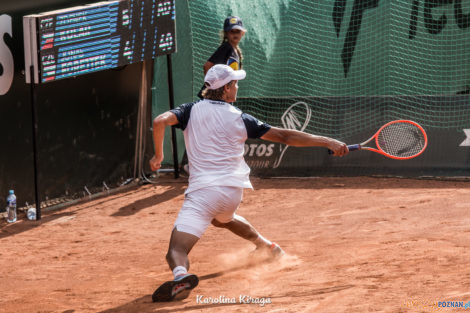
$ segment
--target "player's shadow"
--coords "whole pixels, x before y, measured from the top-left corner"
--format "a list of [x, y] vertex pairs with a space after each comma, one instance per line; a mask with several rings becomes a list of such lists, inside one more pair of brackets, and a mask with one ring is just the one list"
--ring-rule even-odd
[[[147, 295], [120, 306], [99, 312], [99, 313], [132, 312], [157, 312], [161, 313], [182, 312], [193, 310], [201, 310], [220, 307], [220, 312], [224, 311], [223, 307], [242, 305], [239, 303], [224, 303], [204, 304], [204, 303], [193, 305], [189, 305], [188, 300], [160, 303], [152, 303], [151, 295]], [[216, 278], [235, 271], [251, 268], [270, 262], [275, 262], [276, 260], [271, 258], [257, 257], [259, 258], [253, 257], [253, 259], [242, 265], [236, 266], [220, 271], [204, 275], [199, 277], [200, 281]], [[192, 298], [191, 302], [193, 302], [195, 298]]]
[[[160, 303], [152, 303], [151, 295], [147, 295], [120, 306], [99, 312], [99, 313], [150, 312], [168, 313], [173, 312], [182, 312], [196, 310], [202, 310], [211, 308], [218, 308], [222, 312], [224, 311], [224, 307], [243, 305], [240, 303], [220, 303], [208, 304], [200, 303], [202, 304], [189, 305], [188, 301], [192, 302], [195, 300], [188, 300]], [[284, 294], [268, 296], [272, 299], [288, 297], [301, 298], [337, 292], [355, 287], [354, 285], [339, 285], [341, 286], [336, 286], [299, 291], [299, 290], [290, 291]], [[199, 277], [202, 279], [208, 279], [220, 276], [228, 272], [243, 268], [241, 267], [236, 267], [229, 270], [215, 273]]]
[[166, 313], [175, 312], [183, 312], [195, 310], [202, 310], [212, 308], [219, 308], [222, 313], [224, 311], [223, 307], [239, 305], [238, 303], [207, 304], [200, 304], [190, 305], [195, 300], [188, 300], [189, 298], [185, 300], [181, 301], [170, 302], [160, 303], [152, 303], [151, 295], [147, 295], [132, 301], [121, 306], [101, 311], [97, 313], [120, 313], [137, 312], [141, 313], [150, 312]]
[[149, 207], [172, 199], [178, 196], [182, 196], [187, 185], [177, 184], [172, 188], [167, 190], [162, 193], [153, 195], [149, 197], [135, 201], [124, 206], [119, 208], [117, 212], [110, 215], [114, 217], [129, 216], [135, 214], [141, 210]]

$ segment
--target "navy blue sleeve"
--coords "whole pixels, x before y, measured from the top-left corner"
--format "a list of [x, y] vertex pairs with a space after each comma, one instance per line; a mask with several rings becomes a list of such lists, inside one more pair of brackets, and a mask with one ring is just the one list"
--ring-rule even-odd
[[233, 47], [232, 49], [229, 43], [228, 45], [226, 41], [222, 44], [218, 48], [212, 55], [208, 60], [209, 61], [215, 64], [226, 64], [229, 57], [230, 57]]
[[256, 118], [246, 113], [242, 113], [241, 117], [245, 125], [247, 132], [248, 138], [254, 139], [262, 137], [265, 133], [271, 129], [271, 125], [268, 124], [260, 121]]
[[174, 109], [171, 109], [170, 112], [174, 113], [176, 116], [179, 123], [174, 127], [183, 129], [184, 131], [189, 121], [191, 110], [195, 102], [191, 103], [185, 103]]

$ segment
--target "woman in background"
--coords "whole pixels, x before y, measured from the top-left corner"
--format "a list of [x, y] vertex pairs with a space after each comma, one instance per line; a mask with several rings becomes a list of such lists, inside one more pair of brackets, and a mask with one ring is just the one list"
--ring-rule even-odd
[[[239, 44], [246, 31], [240, 18], [236, 16], [229, 16], [224, 20], [223, 36], [222, 43], [206, 62], [203, 66], [204, 76], [210, 68], [216, 64], [223, 64], [228, 65], [235, 70], [240, 70], [242, 67], [242, 61], [243, 57]], [[202, 92], [204, 89], [204, 85], [198, 94], [198, 97], [202, 99]]]

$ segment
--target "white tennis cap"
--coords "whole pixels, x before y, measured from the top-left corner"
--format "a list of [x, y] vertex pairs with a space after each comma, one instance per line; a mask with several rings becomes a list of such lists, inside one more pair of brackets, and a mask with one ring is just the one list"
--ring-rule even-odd
[[214, 90], [220, 88], [228, 83], [233, 80], [243, 80], [246, 76], [246, 72], [243, 70], [233, 70], [230, 66], [222, 64], [216, 64], [209, 69], [206, 75], [204, 80], [206, 88]]

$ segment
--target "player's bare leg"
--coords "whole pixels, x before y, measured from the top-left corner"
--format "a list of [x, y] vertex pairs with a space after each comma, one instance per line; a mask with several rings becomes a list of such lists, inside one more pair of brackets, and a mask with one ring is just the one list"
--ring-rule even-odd
[[188, 254], [199, 239], [198, 237], [188, 233], [177, 231], [175, 227], [172, 232], [168, 251], [166, 258], [171, 270], [173, 271], [174, 279], [173, 281], [168, 281], [163, 284], [153, 293], [152, 298], [154, 302], [164, 302], [184, 299], [188, 297], [191, 290], [197, 286], [199, 280], [196, 275], [188, 273], [189, 263]]
[[199, 239], [198, 237], [188, 233], [178, 231], [174, 228], [171, 235], [168, 252], [167, 251], [166, 259], [170, 268], [172, 271], [178, 266], [182, 266], [189, 270], [189, 263], [188, 254]]
[[284, 252], [278, 244], [272, 242], [265, 238], [243, 217], [235, 214], [233, 220], [227, 223], [222, 223], [213, 218], [212, 223], [215, 227], [225, 228], [229, 230], [235, 234], [249, 241], [253, 242], [256, 246], [258, 250], [264, 250], [268, 251], [270, 255], [274, 257], [278, 257], [283, 256]]

